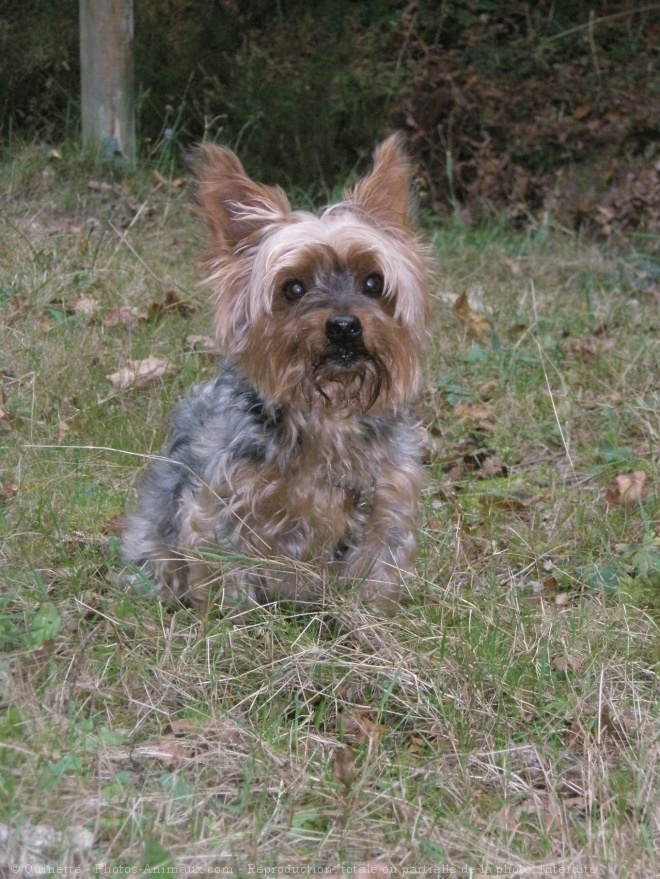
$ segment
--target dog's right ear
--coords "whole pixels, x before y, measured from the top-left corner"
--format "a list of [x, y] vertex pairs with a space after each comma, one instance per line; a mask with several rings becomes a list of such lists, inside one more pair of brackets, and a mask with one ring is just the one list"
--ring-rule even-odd
[[211, 245], [216, 255], [227, 254], [255, 239], [269, 227], [288, 218], [291, 212], [291, 206], [284, 192], [280, 188], [257, 184], [249, 178], [237, 156], [228, 149], [211, 145], [204, 145], [199, 149], [197, 166], [198, 170], [197, 199], [200, 213], [211, 237]]
[[402, 228], [408, 228], [411, 202], [410, 183], [411, 171], [403, 146], [402, 136], [394, 133], [377, 147], [374, 154], [373, 170], [356, 184], [353, 189], [345, 193], [346, 200], [359, 206], [376, 220]]

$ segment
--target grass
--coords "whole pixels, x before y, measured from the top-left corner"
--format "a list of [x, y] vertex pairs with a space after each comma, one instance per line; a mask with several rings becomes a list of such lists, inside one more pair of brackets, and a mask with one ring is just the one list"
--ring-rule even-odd
[[[167, 409], [189, 383], [214, 371], [210, 355], [184, 344], [188, 335], [208, 333], [208, 309], [195, 262], [200, 238], [184, 183], [158, 180], [146, 169], [118, 178], [80, 162], [26, 148], [3, 165], [0, 256], [0, 485], [0, 866], [18, 864], [16, 876], [67, 864], [84, 872], [213, 871], [229, 875], [391, 873], [648, 876], [660, 873], [659, 701], [657, 684], [660, 545], [658, 509], [660, 256], [652, 239], [621, 240], [607, 249], [556, 228], [528, 231], [429, 224], [440, 265], [427, 381], [419, 410], [428, 431], [428, 471], [417, 573], [410, 605], [391, 621], [336, 603], [314, 614], [263, 608], [245, 624], [168, 609], [118, 588], [117, 526], [145, 457], [160, 448]], [[153, 354], [170, 360], [177, 372], [137, 390], [113, 391], [106, 378], [126, 362]], [[638, 498], [607, 490], [615, 476], [644, 473], [646, 493]], [[189, 308], [153, 309], [170, 291]], [[460, 315], [451, 307], [464, 291], [469, 303]], [[122, 322], [112, 318], [119, 306], [133, 307]]]

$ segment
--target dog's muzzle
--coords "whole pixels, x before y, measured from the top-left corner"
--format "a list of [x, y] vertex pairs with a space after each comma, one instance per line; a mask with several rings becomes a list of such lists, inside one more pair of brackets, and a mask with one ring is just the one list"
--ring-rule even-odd
[[346, 314], [339, 314], [328, 318], [325, 328], [325, 335], [332, 348], [327, 358], [339, 366], [346, 367], [351, 366], [356, 360], [360, 360], [368, 355], [363, 341], [362, 324], [357, 316]]
[[362, 337], [362, 326], [360, 320], [356, 316], [347, 314], [339, 314], [328, 318], [325, 328], [326, 337], [330, 343], [340, 349], [348, 351], [356, 351], [363, 348]]

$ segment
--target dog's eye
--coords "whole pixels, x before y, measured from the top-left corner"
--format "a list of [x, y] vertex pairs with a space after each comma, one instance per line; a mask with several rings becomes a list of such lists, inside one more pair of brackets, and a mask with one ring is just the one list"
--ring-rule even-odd
[[290, 301], [295, 301], [301, 299], [307, 292], [303, 283], [296, 279], [286, 281], [282, 288], [283, 293], [286, 299]]
[[383, 276], [377, 273], [373, 273], [365, 278], [362, 289], [364, 294], [370, 297], [376, 298], [383, 292], [384, 284]]

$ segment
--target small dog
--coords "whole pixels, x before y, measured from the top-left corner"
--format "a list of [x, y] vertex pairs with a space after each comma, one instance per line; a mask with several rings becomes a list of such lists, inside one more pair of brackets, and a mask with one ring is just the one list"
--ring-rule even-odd
[[282, 189], [253, 183], [232, 151], [212, 146], [201, 148], [198, 207], [210, 235], [208, 284], [215, 295], [215, 332], [223, 357], [217, 378], [199, 386], [174, 409], [164, 455], [151, 462], [140, 490], [138, 511], [129, 515], [123, 538], [123, 557], [164, 596], [205, 606], [212, 601], [226, 608], [278, 599], [318, 603], [327, 584], [333, 581], [390, 611], [401, 598], [402, 575], [410, 566], [416, 545], [415, 526], [422, 481], [419, 434], [407, 408], [420, 385], [420, 369], [429, 315], [427, 249], [409, 226], [409, 165], [395, 134], [377, 148], [371, 173], [318, 215], [292, 209]]

